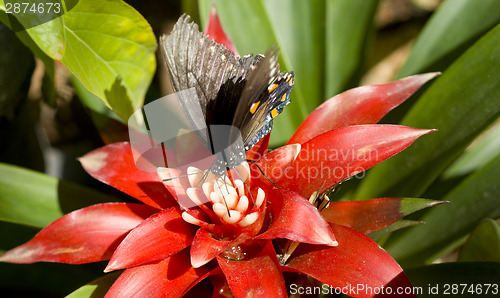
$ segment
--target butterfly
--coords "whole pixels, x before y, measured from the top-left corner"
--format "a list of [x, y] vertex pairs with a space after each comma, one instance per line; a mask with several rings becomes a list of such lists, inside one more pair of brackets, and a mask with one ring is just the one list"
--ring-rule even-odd
[[190, 20], [189, 15], [182, 15], [174, 26], [171, 34], [160, 38], [161, 49], [174, 91], [178, 92], [193, 88], [196, 96], [184, 96], [181, 101], [182, 109], [200, 138], [211, 152], [220, 156], [211, 164], [210, 171], [219, 177], [245, 160], [245, 154], [260, 140], [271, 131], [274, 118], [283, 111], [284, 107], [290, 103], [290, 94], [294, 84], [294, 72], [279, 72], [278, 51], [270, 48], [265, 55], [249, 55], [239, 58], [223, 45], [215, 42], [199, 31], [198, 26]]

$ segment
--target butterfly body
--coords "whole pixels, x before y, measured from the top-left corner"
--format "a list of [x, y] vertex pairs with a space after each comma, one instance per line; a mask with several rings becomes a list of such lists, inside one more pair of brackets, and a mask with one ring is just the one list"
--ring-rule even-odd
[[[279, 72], [279, 66], [277, 62], [277, 51], [271, 49], [264, 55], [237, 57], [224, 46], [208, 39], [208, 37], [199, 31], [197, 25], [189, 22], [189, 16], [183, 15], [175, 25], [170, 35], [160, 39], [163, 53], [174, 91], [177, 92], [191, 88], [196, 89], [196, 98], [184, 98], [181, 104], [186, 115], [195, 131], [209, 130], [199, 134], [209, 150], [222, 157], [215, 160], [210, 169], [216, 176], [222, 176], [227, 170], [235, 167], [245, 160], [245, 153], [249, 150], [272, 129], [273, 120], [290, 101], [289, 95], [293, 87], [293, 73]], [[193, 105], [200, 105], [201, 115], [192, 112]], [[224, 126], [233, 127], [225, 130]]]

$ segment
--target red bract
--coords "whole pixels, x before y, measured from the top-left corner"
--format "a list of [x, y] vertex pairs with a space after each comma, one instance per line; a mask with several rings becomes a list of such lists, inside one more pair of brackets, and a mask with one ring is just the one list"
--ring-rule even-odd
[[[110, 259], [106, 271], [125, 269], [107, 293], [107, 297], [157, 296], [179, 297], [206, 278], [212, 282], [215, 296], [229, 290], [236, 297], [287, 297], [287, 287], [283, 273], [288, 271], [286, 281], [293, 275], [306, 274], [354, 297], [372, 297], [382, 288], [395, 293], [411, 285], [396, 261], [364, 233], [388, 226], [408, 213], [402, 210], [402, 199], [381, 199], [358, 202], [327, 203], [326, 190], [405, 149], [419, 137], [432, 131], [392, 125], [374, 125], [383, 115], [403, 101], [435, 74], [412, 76], [386, 85], [361, 87], [334, 97], [314, 111], [299, 128], [287, 145], [267, 153], [268, 136], [252, 148], [246, 157], [257, 160], [255, 165], [245, 163], [229, 172], [226, 180], [188, 167], [189, 176], [171, 180], [184, 174], [172, 169], [159, 169], [159, 175], [136, 170], [129, 143], [116, 143], [94, 150], [79, 160], [90, 175], [130, 195], [145, 204], [127, 203], [109, 203], [92, 206], [69, 213], [45, 228], [30, 241], [1, 255], [0, 262], [28, 263], [44, 261], [76, 264]], [[310, 202], [322, 204], [322, 213]]]
[[220, 22], [219, 18], [217, 14], [215, 5], [213, 5], [210, 11], [209, 17], [206, 28], [204, 33], [212, 39], [217, 42], [224, 45], [236, 55], [239, 55], [234, 45], [230, 39], [225, 32]]

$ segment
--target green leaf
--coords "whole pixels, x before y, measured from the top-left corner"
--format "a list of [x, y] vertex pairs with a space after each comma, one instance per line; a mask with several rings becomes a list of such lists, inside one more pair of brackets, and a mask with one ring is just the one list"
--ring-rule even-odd
[[[405, 272], [412, 284], [413, 288], [419, 291], [414, 293], [421, 297], [444, 297], [448, 296], [455, 297], [498, 297], [499, 290], [500, 270], [500, 263], [492, 262], [473, 262], [469, 263], [445, 263], [416, 268], [405, 270]], [[448, 294], [444, 291], [448, 288]], [[458, 292], [454, 292], [455, 287]]]
[[325, 97], [324, 100], [349, 88], [358, 86], [359, 80], [361, 76], [368, 47], [367, 43], [373, 28], [373, 19], [378, 6], [379, 0], [328, 0], [326, 11], [326, 43], [325, 47], [326, 63]]
[[487, 219], [480, 223], [471, 234], [462, 248], [459, 255], [458, 260], [463, 262], [478, 261], [487, 261], [500, 262], [500, 225], [495, 221], [491, 219]]
[[403, 125], [420, 128], [435, 128], [439, 131], [418, 140], [406, 150], [372, 169], [361, 184], [355, 196], [356, 200], [381, 196], [420, 196], [452, 160], [458, 156], [479, 134], [500, 116], [500, 81], [496, 78], [500, 67], [500, 25], [498, 25], [474, 45], [451, 66], [427, 90], [402, 121]]
[[499, 155], [500, 155], [500, 125], [496, 124], [484, 133], [474, 142], [467, 149], [451, 166], [446, 169], [441, 178], [447, 179], [467, 175], [479, 169], [491, 161]]
[[431, 207], [439, 205], [449, 203], [446, 201], [440, 201], [427, 199], [417, 198], [404, 198], [401, 202], [400, 213], [404, 215], [405, 216], [413, 213], [420, 210]]
[[106, 293], [112, 285], [122, 272], [122, 271], [115, 272], [109, 273], [101, 277], [78, 289], [65, 297], [69, 298], [104, 297]]
[[26, 29], [26, 31], [31, 38], [47, 55], [53, 59], [60, 60], [63, 58], [65, 49], [64, 26], [63, 21], [65, 17], [59, 17], [48, 22], [31, 28]]
[[139, 108], [142, 104], [156, 67], [155, 55], [156, 41], [149, 25], [141, 15], [122, 1], [116, 0], [97, 1], [87, 0], [81, 0], [72, 10], [63, 16], [64, 24], [65, 48], [64, 56], [61, 60], [86, 87], [100, 98], [118, 114], [122, 119], [127, 120], [133, 111]]
[[91, 189], [68, 182], [60, 180], [50, 176], [33, 171], [10, 165], [0, 163], [0, 221], [4, 221], [14, 223], [35, 227], [42, 228], [66, 213], [83, 207], [98, 203], [116, 201], [113, 198]]
[[372, 232], [368, 234], [367, 235], [372, 239], [379, 242], [381, 245], [380, 240], [387, 235], [395, 231], [409, 227], [425, 223], [420, 221], [406, 220], [400, 220], [382, 229], [380, 229]]
[[121, 0], [80, 0], [75, 7], [60, 17], [35, 27], [26, 30], [33, 41], [43, 52], [54, 59], [60, 60], [82, 83], [89, 90], [100, 98], [124, 120], [128, 119], [132, 112], [142, 106], [146, 92], [150, 83], [156, 67], [155, 55], [156, 47], [156, 41], [150, 26], [140, 14]]
[[452, 203], [432, 208], [419, 219], [427, 224], [410, 228], [400, 233], [394, 233], [384, 246], [402, 266], [412, 266], [427, 263], [432, 261], [462, 244], [465, 236], [473, 230], [475, 226], [485, 218], [495, 218], [500, 217], [500, 205], [498, 201], [500, 194], [500, 184], [497, 183], [500, 176], [500, 157], [479, 171], [471, 175], [446, 195], [443, 199]]
[[471, 45], [475, 42], [486, 32], [499, 23], [500, 19], [500, 1], [496, 0], [483, 0], [479, 1], [461, 0], [447, 0], [441, 5], [428, 22], [416, 41], [411, 53], [405, 64], [400, 71], [398, 77], [403, 77], [422, 72], [435, 71], [442, 71]]

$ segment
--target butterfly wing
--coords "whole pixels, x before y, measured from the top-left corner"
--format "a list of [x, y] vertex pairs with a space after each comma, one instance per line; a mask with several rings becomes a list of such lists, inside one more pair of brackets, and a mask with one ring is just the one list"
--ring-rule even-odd
[[[167, 37], [163, 36], [160, 40], [163, 53], [174, 91], [177, 92], [191, 88], [196, 88], [197, 98], [183, 98], [181, 103], [188, 119], [193, 123], [193, 127], [200, 129], [213, 124], [231, 125], [240, 129], [246, 150], [248, 150], [271, 130], [273, 118], [282, 111], [284, 106], [289, 103], [289, 94], [293, 85], [293, 74], [279, 73], [279, 66], [277, 62], [278, 51], [274, 50], [269, 50], [264, 57], [260, 55], [238, 58], [224, 46], [208, 39], [206, 35], [200, 32], [197, 25], [190, 22], [189, 16], [183, 14], [174, 27], [171, 34]], [[196, 114], [191, 107], [199, 103], [203, 115]], [[201, 137], [206, 142], [206, 137]]]
[[283, 111], [284, 107], [290, 103], [290, 94], [292, 90], [294, 82], [293, 80], [294, 74], [293, 72], [283, 72], [276, 75], [273, 80], [261, 94], [257, 99], [253, 101], [248, 110], [250, 116], [247, 115], [241, 127], [243, 139], [247, 150], [254, 146], [256, 143], [271, 131], [273, 124], [273, 119]]

